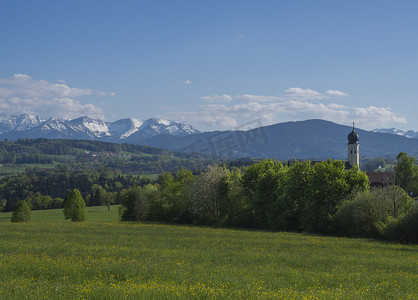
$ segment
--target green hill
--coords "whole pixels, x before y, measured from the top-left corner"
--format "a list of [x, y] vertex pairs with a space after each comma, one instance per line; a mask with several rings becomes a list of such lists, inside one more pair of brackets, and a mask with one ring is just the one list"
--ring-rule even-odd
[[75, 140], [22, 139], [15, 141], [6, 141], [0, 142], [0, 176], [14, 175], [23, 173], [28, 168], [35, 168], [43, 170], [49, 170], [64, 165], [72, 169], [82, 170], [89, 169], [106, 168], [118, 171], [123, 174], [130, 174], [134, 175], [143, 174], [160, 174], [166, 171], [175, 172], [183, 168], [194, 170], [202, 168], [214, 161], [219, 159], [206, 154], [187, 154], [153, 147], [127, 144], [120, 144], [97, 141]]

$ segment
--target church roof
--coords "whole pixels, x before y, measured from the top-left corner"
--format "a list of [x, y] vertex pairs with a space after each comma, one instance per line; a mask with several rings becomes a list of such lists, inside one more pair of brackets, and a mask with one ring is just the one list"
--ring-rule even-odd
[[372, 187], [377, 186], [386, 186], [393, 183], [394, 179], [394, 173], [390, 172], [366, 172], [370, 182], [370, 184]]
[[348, 142], [348, 144], [354, 144], [358, 143], [359, 139], [359, 135], [355, 132], [354, 126], [354, 122], [353, 125], [353, 129], [351, 133], [347, 136]]

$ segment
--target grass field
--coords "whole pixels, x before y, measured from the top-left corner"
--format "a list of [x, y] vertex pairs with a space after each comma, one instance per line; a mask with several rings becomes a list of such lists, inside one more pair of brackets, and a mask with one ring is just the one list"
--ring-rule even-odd
[[[109, 213], [107, 206], [99, 206], [87, 207], [87, 218], [86, 222], [118, 222], [120, 219], [118, 212], [119, 209], [119, 205], [112, 205]], [[51, 209], [49, 210], [33, 210], [31, 213], [31, 218], [30, 223], [53, 223], [62, 222], [71, 223], [70, 219], [65, 221], [63, 211], [62, 209]], [[7, 213], [0, 213], [0, 223], [10, 222], [12, 215], [11, 211]]]
[[[19, 224], [7, 222], [0, 223], [0, 298], [7, 299], [203, 299], [219, 298], [253, 299], [418, 299], [418, 246], [401, 245], [365, 240], [313, 236], [301, 234], [205, 228], [199, 227], [117, 222], [117, 210], [114, 206], [109, 214], [106, 207], [94, 207], [86, 217], [93, 222], [77, 223], [63, 222], [61, 210], [33, 212], [32, 222]], [[7, 214], [3, 213], [0, 218], [4, 221]], [[44, 217], [45, 223], [40, 222]]]

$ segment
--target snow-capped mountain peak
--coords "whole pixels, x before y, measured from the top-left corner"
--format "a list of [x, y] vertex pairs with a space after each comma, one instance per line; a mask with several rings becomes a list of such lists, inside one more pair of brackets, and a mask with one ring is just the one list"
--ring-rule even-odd
[[418, 132], [411, 130], [405, 131], [395, 128], [390, 128], [384, 129], [373, 129], [372, 132], [380, 133], [384, 133], [398, 135], [410, 138], [418, 138]]
[[162, 134], [176, 136], [182, 136], [201, 132], [194, 128], [189, 124], [179, 122], [171, 121], [163, 119], [151, 118], [152, 119], [145, 120], [133, 137], [138, 138], [145, 138], [153, 136]]
[[125, 139], [136, 132], [137, 132], [138, 129], [144, 122], [140, 120], [132, 118], [126, 118], [128, 119], [123, 119], [113, 122], [108, 123], [109, 132], [111, 136], [117, 136], [121, 139]]
[[92, 119], [88, 117], [84, 116], [70, 121], [69, 122], [73, 127], [76, 131], [83, 132], [87, 130], [87, 134], [92, 137], [99, 137], [110, 136], [109, 131], [107, 124], [103, 121], [99, 119]]
[[157, 122], [158, 124], [166, 126], [170, 126], [172, 123], [173, 122], [163, 119], [158, 119]]
[[0, 134], [11, 131], [22, 131], [30, 129], [40, 124], [45, 121], [41, 116], [31, 113], [27, 113], [19, 115], [0, 115]]
[[128, 118], [119, 120], [112, 122], [106, 122], [99, 119], [95, 119], [85, 116], [70, 120], [52, 117], [47, 120], [36, 114], [30, 113], [31, 114], [13, 115], [0, 115], [0, 137], [11, 139], [24, 138], [66, 138], [89, 139], [94, 139], [115, 142], [128, 141], [136, 143], [142, 140], [161, 134], [177, 136], [199, 133], [199, 131], [195, 129], [189, 124], [161, 119], [153, 118], [143, 121], [133, 118]]

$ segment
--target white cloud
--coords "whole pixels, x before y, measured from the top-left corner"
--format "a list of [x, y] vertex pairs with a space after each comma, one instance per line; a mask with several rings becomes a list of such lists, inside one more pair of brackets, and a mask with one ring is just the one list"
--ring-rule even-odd
[[361, 107], [355, 108], [351, 111], [351, 115], [354, 119], [359, 120], [367, 120], [367, 122], [376, 125], [392, 122], [405, 124], [407, 122], [406, 118], [397, 114], [393, 112], [391, 108], [387, 107], [380, 107], [370, 106], [365, 108]]
[[0, 107], [3, 113], [17, 114], [34, 112], [43, 116], [55, 116], [65, 118], [74, 118], [87, 115], [94, 118], [104, 119], [103, 109], [92, 104], [83, 104], [76, 100], [69, 98], [58, 98], [45, 100], [30, 98], [12, 98], [10, 99], [0, 99]]
[[317, 91], [309, 89], [305, 89], [297, 87], [292, 87], [286, 90], [285, 89], [285, 94], [288, 98], [296, 100], [307, 100], [322, 99], [326, 99], [330, 97], [347, 97], [350, 95], [347, 93], [343, 92], [339, 90], [330, 89], [328, 90], [323, 94]]
[[229, 102], [233, 100], [232, 96], [223, 94], [225, 95], [215, 95], [205, 96], [200, 99], [205, 102], [223, 103]]
[[286, 96], [292, 99], [303, 100], [321, 99], [325, 98], [325, 96], [318, 92], [314, 90], [309, 89], [305, 89], [297, 87], [292, 87], [285, 90], [285, 92]]
[[16, 74], [8, 78], [0, 78], [0, 107], [3, 113], [17, 114], [21, 113], [32, 112], [37, 113], [46, 117], [53, 116], [68, 118], [78, 117], [82, 115], [86, 115], [91, 117], [104, 118], [102, 109], [90, 103], [84, 104], [74, 98], [87, 95], [94, 95], [103, 96], [105, 93], [91, 89], [86, 89], [72, 88], [65, 84], [63, 80], [59, 80], [59, 84], [43, 80], [34, 80], [31, 76], [24, 74]]
[[196, 123], [200, 122], [206, 125], [208, 125], [216, 129], [226, 128], [230, 128], [234, 127], [238, 125], [238, 123], [234, 116], [230, 114], [230, 108], [223, 104], [210, 104], [206, 105], [202, 105], [192, 110], [188, 111], [182, 111], [170, 112], [165, 116], [171, 118], [181, 121], [187, 122]]
[[112, 97], [116, 96], [116, 93], [115, 92], [112, 92], [108, 95]]
[[77, 97], [85, 95], [89, 95], [101, 93], [91, 89], [87, 89], [71, 88], [67, 85], [63, 83], [53, 83], [43, 80], [36, 80], [25, 74], [16, 74], [9, 78], [0, 78], [0, 97], [5, 98], [17, 97], [22, 98], [45, 98], [68, 97]]
[[251, 101], [260, 102], [267, 102], [276, 100], [280, 100], [280, 98], [275, 96], [269, 96], [257, 95], [246, 94], [242, 95], [236, 95], [234, 98], [234, 99], [239, 100]]
[[325, 93], [331, 96], [346, 97], [350, 95], [348, 94], [338, 90], [334, 90], [330, 89], [332, 90], [327, 90]]
[[318, 103], [309, 99], [329, 98], [313, 90], [296, 88], [287, 89], [287, 98], [273, 96], [253, 95], [245, 94], [232, 97], [227, 95], [217, 95], [202, 97], [203, 104], [197, 107], [187, 111], [172, 111], [169, 115], [171, 118], [194, 123], [201, 124], [202, 127], [209, 126], [209, 129], [231, 129], [238, 125], [257, 119], [261, 119], [264, 125], [288, 121], [314, 119], [318, 118], [327, 120], [342, 124], [351, 124], [353, 121], [361, 125], [365, 128], [383, 127], [387, 124], [400, 123], [406, 123], [405, 117], [395, 112], [390, 108], [386, 107], [377, 107], [373, 106], [365, 107], [353, 107], [339, 103]]
[[182, 82], [182, 84], [187, 85], [191, 85], [191, 81], [190, 80], [186, 80]]

